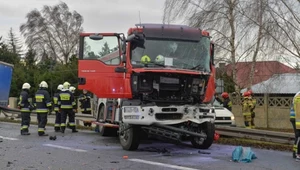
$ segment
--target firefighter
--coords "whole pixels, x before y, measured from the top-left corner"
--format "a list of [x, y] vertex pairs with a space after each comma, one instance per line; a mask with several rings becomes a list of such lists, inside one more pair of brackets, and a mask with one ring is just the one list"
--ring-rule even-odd
[[54, 110], [56, 114], [55, 121], [55, 123], [54, 128], [55, 132], [59, 132], [60, 130], [61, 119], [61, 115], [59, 111], [58, 102], [59, 93], [62, 91], [63, 87], [62, 83], [61, 85], [60, 83], [57, 88], [57, 92], [54, 94], [53, 98]]
[[[74, 86], [70, 86], [69, 89], [69, 90], [74, 96], [75, 93], [76, 88]], [[75, 96], [74, 97], [75, 105], [76, 110], [77, 108], [77, 100]]]
[[253, 105], [251, 97], [249, 92], [248, 91], [244, 93], [243, 96], [242, 108], [242, 112], [244, 119], [244, 123], [246, 128], [252, 128], [251, 125], [251, 110], [253, 109]]
[[253, 94], [252, 90], [248, 90], [249, 96], [250, 100], [251, 99], [253, 106], [253, 108], [251, 110], [251, 128], [254, 129], [255, 128], [254, 117], [255, 119], [255, 114], [254, 110], [256, 106], [256, 99], [252, 97], [254, 97]]
[[296, 158], [297, 161], [300, 161], [300, 91], [298, 92], [297, 92], [293, 99], [293, 101], [290, 116], [291, 121], [295, 134], [295, 142], [293, 148], [293, 157]]
[[216, 96], [216, 100], [222, 104], [223, 106], [224, 107], [230, 111], [232, 111], [232, 103], [230, 99], [229, 98], [229, 94], [227, 92], [223, 92], [221, 95], [221, 96], [223, 99], [223, 101], [218, 98], [220, 97]]
[[79, 99], [81, 111], [84, 114], [91, 114], [91, 95], [86, 92], [88, 91], [84, 89], [83, 92], [84, 93], [80, 95]]
[[[70, 85], [69, 90], [74, 96], [75, 91], [77, 89], [73, 86], [71, 86]], [[75, 96], [74, 97], [75, 105], [76, 110], [75, 112], [76, 114], [77, 108], [77, 100]], [[67, 126], [67, 128], [71, 129], [70, 128], [70, 124], [68, 121]]]
[[21, 135], [30, 135], [28, 128], [29, 128], [30, 124], [30, 115], [33, 108], [33, 107], [29, 100], [29, 91], [31, 87], [29, 83], [24, 83], [22, 86], [22, 92], [20, 94], [18, 105], [19, 110], [20, 108], [21, 114]]
[[63, 85], [63, 89], [60, 93], [58, 99], [58, 104], [60, 109], [61, 117], [61, 132], [64, 133], [66, 128], [66, 121], [67, 115], [69, 118], [69, 125], [72, 130], [73, 133], [78, 131], [76, 130], [75, 121], [76, 104], [74, 99], [74, 95], [69, 91], [70, 83], [66, 82], [65, 81]]
[[38, 125], [38, 135], [41, 136], [47, 136], [49, 135], [45, 133], [45, 127], [47, 123], [47, 117], [50, 110], [51, 112], [52, 104], [49, 92], [47, 91], [48, 87], [48, 84], [44, 81], [42, 81], [39, 86], [39, 90], [36, 92], [35, 97], [35, 103], [37, 115], [37, 119], [39, 120]]

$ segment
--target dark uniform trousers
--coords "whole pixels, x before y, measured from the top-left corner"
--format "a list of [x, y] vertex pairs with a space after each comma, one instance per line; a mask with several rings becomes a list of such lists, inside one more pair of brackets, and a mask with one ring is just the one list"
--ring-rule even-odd
[[56, 115], [55, 119], [55, 123], [54, 128], [55, 126], [55, 131], [60, 131], [61, 119], [61, 113], [59, 111], [55, 111]]
[[291, 124], [292, 124], [295, 136], [295, 138], [293, 148], [293, 156], [295, 159], [296, 155], [296, 154], [300, 154], [300, 153], [296, 153], [298, 152], [298, 147], [300, 147], [300, 143], [298, 142], [298, 138], [300, 138], [300, 130], [296, 129], [296, 125], [294, 124], [296, 124], [295, 119], [290, 119]]
[[75, 121], [75, 114], [74, 110], [76, 105], [75, 100], [73, 94], [69, 91], [62, 91], [59, 95], [58, 102], [59, 108], [60, 106], [61, 118], [61, 131], [63, 134], [66, 128], [66, 123], [67, 115], [69, 118], [69, 126], [71, 130], [72, 128], [72, 132], [79, 132], [76, 130]]
[[44, 112], [46, 113], [37, 113], [37, 119], [39, 120], [38, 125], [38, 133], [40, 134], [44, 134], [45, 127], [47, 123], [48, 112]]
[[69, 118], [69, 123], [70, 129], [75, 130], [75, 111], [74, 113], [73, 109], [61, 109], [61, 130], [64, 131], [66, 127], [66, 122], [68, 116]]
[[61, 117], [61, 113], [59, 111], [58, 101], [59, 93], [55, 93], [53, 97], [54, 110], [56, 114], [55, 119], [55, 123], [54, 128], [55, 132], [56, 132], [60, 131]]
[[29, 135], [29, 131], [28, 129], [30, 125], [30, 117], [32, 106], [29, 100], [29, 95], [27, 90], [23, 90], [20, 95], [18, 105], [19, 109], [20, 107], [21, 117], [21, 135]]
[[36, 92], [35, 97], [35, 102], [37, 115], [38, 125], [38, 135], [41, 136], [47, 136], [47, 134], [45, 134], [45, 127], [47, 123], [48, 112], [51, 110], [52, 104], [50, 96], [48, 92], [44, 89], [40, 89]]

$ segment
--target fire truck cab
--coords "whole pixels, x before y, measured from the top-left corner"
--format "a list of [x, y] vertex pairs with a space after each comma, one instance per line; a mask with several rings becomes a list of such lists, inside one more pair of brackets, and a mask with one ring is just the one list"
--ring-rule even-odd
[[121, 33], [80, 33], [80, 39], [78, 73], [79, 89], [85, 89], [96, 95], [98, 99], [96, 122], [98, 123], [101, 135], [107, 135], [118, 132], [122, 147], [126, 150], [134, 150], [138, 148], [142, 135], [147, 134], [154, 136], [159, 136], [172, 141], [181, 141], [188, 138], [194, 147], [204, 149], [209, 148], [213, 142], [215, 114], [208, 104], [212, 101], [215, 90], [214, 46], [210, 39], [209, 33], [199, 29], [181, 25], [145, 24], [138, 24], [134, 28], [129, 28], [127, 38]]

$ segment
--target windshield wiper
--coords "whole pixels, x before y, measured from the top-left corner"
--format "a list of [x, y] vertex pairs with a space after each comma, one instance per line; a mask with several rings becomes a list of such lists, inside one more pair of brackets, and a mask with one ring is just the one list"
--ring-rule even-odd
[[199, 71], [205, 71], [206, 69], [201, 65], [203, 64], [200, 64], [198, 65], [189, 69], [194, 70], [199, 68]]

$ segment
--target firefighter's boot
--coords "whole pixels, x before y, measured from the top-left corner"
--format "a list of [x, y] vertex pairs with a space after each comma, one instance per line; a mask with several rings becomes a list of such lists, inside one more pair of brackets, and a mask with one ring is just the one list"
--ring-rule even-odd
[[74, 127], [69, 127], [72, 129], [72, 133], [77, 133], [78, 131], [77, 132], [76, 127], [72, 126]]
[[49, 135], [44, 132], [38, 132], [38, 135], [41, 136], [47, 136]]
[[67, 127], [61, 127], [60, 129], [61, 133], [64, 133], [65, 132], [65, 128]]
[[60, 127], [54, 127], [55, 132], [60, 132], [61, 128], [60, 130]]
[[22, 129], [21, 131], [21, 135], [30, 135], [30, 132], [29, 134], [28, 129]]

